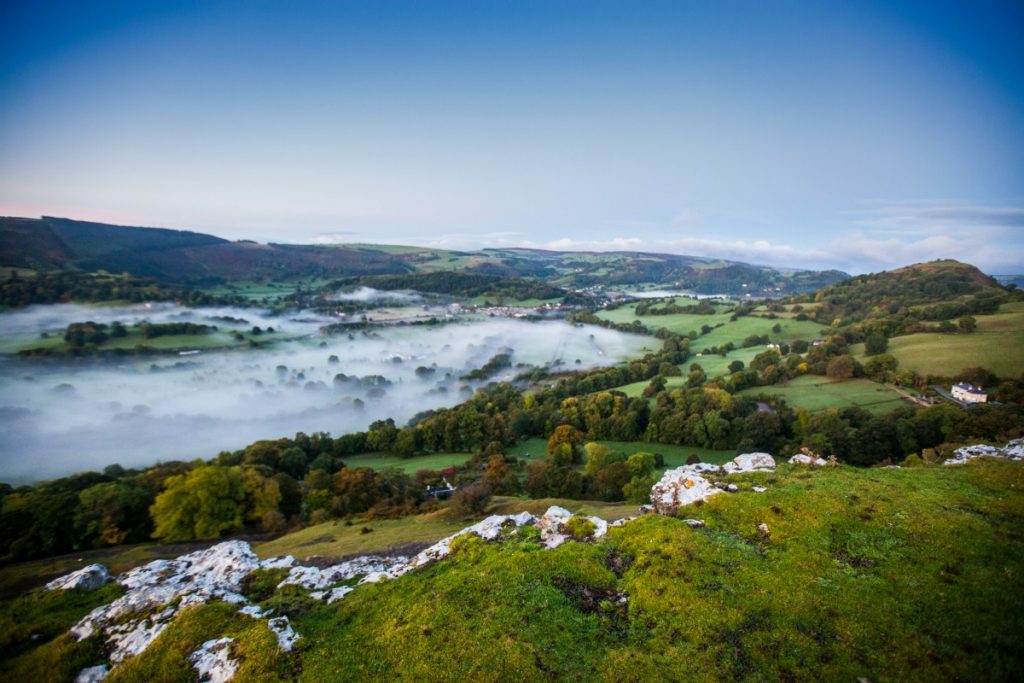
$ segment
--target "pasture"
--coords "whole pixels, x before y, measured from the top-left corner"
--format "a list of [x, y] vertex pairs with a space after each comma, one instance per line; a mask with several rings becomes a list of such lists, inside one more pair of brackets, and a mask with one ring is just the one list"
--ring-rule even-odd
[[880, 384], [860, 378], [839, 382], [835, 382], [818, 375], [804, 375], [781, 385], [753, 387], [744, 390], [739, 394], [744, 396], [773, 395], [784, 399], [790, 407], [800, 407], [810, 411], [815, 411], [830, 408], [839, 409], [854, 406], [861, 407], [875, 414], [883, 414], [905, 404], [899, 393]]
[[390, 468], [395, 468], [411, 475], [420, 470], [431, 470], [436, 471], [450, 467], [464, 465], [472, 456], [468, 453], [438, 453], [415, 456], [405, 459], [378, 453], [368, 453], [352, 456], [343, 457], [343, 461], [347, 467], [354, 468], [359, 467], [363, 468], [367, 467], [378, 471]]

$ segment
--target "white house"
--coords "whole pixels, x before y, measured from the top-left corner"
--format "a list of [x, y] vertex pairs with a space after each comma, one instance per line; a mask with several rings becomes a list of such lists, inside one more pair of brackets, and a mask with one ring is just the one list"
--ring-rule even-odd
[[954, 398], [965, 403], [987, 403], [987, 394], [979, 387], [966, 383], [959, 383], [952, 387], [951, 393]]

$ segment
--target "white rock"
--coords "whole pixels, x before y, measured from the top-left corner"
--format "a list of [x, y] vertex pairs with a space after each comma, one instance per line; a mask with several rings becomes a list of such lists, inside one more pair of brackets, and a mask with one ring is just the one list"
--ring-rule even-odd
[[[528, 512], [523, 512], [516, 515], [493, 515], [450, 536], [440, 540], [432, 546], [422, 551], [404, 566], [398, 567], [387, 573], [392, 579], [411, 570], [425, 565], [449, 555], [451, 542], [456, 538], [468, 533], [473, 533], [487, 540], [494, 540], [501, 534], [503, 529], [510, 527], [516, 528], [535, 523], [537, 519]], [[368, 581], [369, 575], [362, 582], [376, 582], [379, 578], [372, 581]]]
[[264, 610], [257, 605], [246, 605], [239, 610], [239, 613], [257, 619], [264, 618], [271, 613], [271, 610]]
[[766, 523], [762, 523], [757, 526], [759, 532], [765, 535], [767, 535], [770, 533], [768, 525]]
[[562, 525], [574, 516], [572, 513], [566, 509], [559, 506], [551, 506], [537, 522], [537, 526], [541, 531], [541, 539], [546, 548], [552, 549], [559, 546], [568, 540], [568, 536], [562, 532]]
[[388, 557], [370, 556], [363, 556], [324, 568], [299, 566], [291, 568], [288, 576], [279, 583], [278, 588], [288, 585], [298, 585], [308, 589], [322, 591], [336, 584], [348, 581], [358, 576], [382, 573], [386, 573], [409, 562], [409, 558], [405, 556]]
[[300, 637], [292, 628], [288, 619], [286, 616], [269, 619], [267, 623], [272, 632], [276, 635], [280, 649], [286, 652], [291, 651], [295, 643]]
[[108, 666], [104, 664], [83, 669], [75, 676], [74, 683], [99, 683], [105, 679], [109, 672]]
[[981, 444], [963, 447], [955, 450], [953, 456], [945, 461], [944, 465], [961, 465], [980, 457], [990, 457], [1014, 461], [1024, 460], [1024, 438], [1019, 438], [1008, 442], [1005, 446], [999, 447]]
[[747, 472], [766, 471], [770, 471], [774, 469], [776, 465], [774, 458], [768, 453], [757, 452], [755, 453], [741, 454], [722, 467], [728, 474]]
[[607, 525], [610, 527], [620, 527], [624, 525], [624, 524], [638, 518], [634, 516], [632, 517], [623, 518], [612, 521]]
[[759, 493], [762, 493], [767, 491], [767, 487], [757, 486], [752, 486], [752, 491]]
[[693, 528], [701, 528], [705, 526], [705, 521], [701, 520], [689, 518], [684, 520], [684, 523]]
[[237, 670], [238, 662], [230, 657], [229, 647], [233, 640], [230, 636], [204, 642], [200, 648], [190, 654], [188, 658], [199, 675], [199, 681], [213, 683], [225, 683], [233, 678]]
[[824, 466], [828, 464], [828, 461], [822, 458], [813, 458], [803, 453], [798, 453], [789, 459], [789, 464], [800, 465], [805, 465]]
[[729, 492], [737, 492], [740, 490], [739, 489], [738, 485], [731, 483], [726, 486], [726, 490]]
[[92, 564], [53, 580], [44, 586], [46, 591], [78, 589], [90, 591], [100, 588], [110, 579], [107, 568], [101, 564]]
[[651, 489], [651, 502], [655, 511], [661, 514], [674, 515], [679, 508], [693, 503], [699, 500], [702, 501], [722, 492], [703, 477], [695, 472], [690, 465], [667, 470], [662, 477]]
[[260, 569], [270, 569], [289, 568], [293, 566], [295, 561], [294, 557], [290, 555], [281, 557], [269, 558], [260, 562]]

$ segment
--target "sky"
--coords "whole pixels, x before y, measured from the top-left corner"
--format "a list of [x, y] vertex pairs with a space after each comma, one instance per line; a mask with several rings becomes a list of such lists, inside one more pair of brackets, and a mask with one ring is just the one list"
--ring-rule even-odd
[[957, 257], [992, 273], [1024, 273], [1024, 4], [1017, 2], [875, 2], [519, 0], [275, 2], [80, 2], [0, 1], [0, 215], [51, 215], [124, 224], [191, 229], [236, 239], [300, 243], [362, 242], [415, 244], [461, 249], [501, 246], [684, 253], [784, 266], [867, 272], [938, 258]]

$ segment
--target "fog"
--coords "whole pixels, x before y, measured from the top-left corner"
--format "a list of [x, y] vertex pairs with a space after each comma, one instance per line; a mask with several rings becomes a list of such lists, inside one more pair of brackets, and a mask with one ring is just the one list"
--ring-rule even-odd
[[394, 303], [403, 304], [416, 303], [421, 301], [425, 298], [419, 293], [407, 291], [384, 291], [362, 286], [353, 291], [337, 293], [333, 298], [338, 301], [346, 301], [362, 303]]
[[622, 293], [626, 296], [638, 299], [649, 299], [673, 297], [683, 297], [701, 300], [708, 299], [725, 299], [729, 298], [720, 294], [701, 294], [690, 291], [680, 290], [673, 290], [658, 289], [654, 290], [634, 291], [626, 291]]
[[[511, 352], [514, 367], [493, 379], [508, 379], [528, 367], [561, 364], [572, 369], [610, 364], [661, 346], [656, 340], [595, 327], [576, 327], [561, 321], [530, 322], [501, 318], [467, 319], [436, 326], [389, 326], [331, 336], [321, 333], [320, 326], [338, 319], [305, 312], [276, 317], [250, 309], [215, 308], [187, 309], [172, 305], [97, 307], [56, 304], [0, 314], [0, 327], [6, 352], [0, 363], [0, 481], [22, 483], [118, 463], [127, 467], [151, 465], [159, 460], [209, 458], [221, 451], [241, 448], [256, 440], [323, 431], [336, 435], [365, 428], [374, 420], [392, 416], [402, 426], [418, 411], [458, 404], [483, 382], [464, 382], [458, 378], [501, 352]], [[144, 321], [186, 320], [218, 325], [222, 331], [274, 326], [273, 341], [257, 349], [237, 348], [114, 360], [23, 359], [8, 354], [11, 348], [46, 333], [59, 334], [70, 322]], [[435, 371], [415, 373], [420, 365]]]

